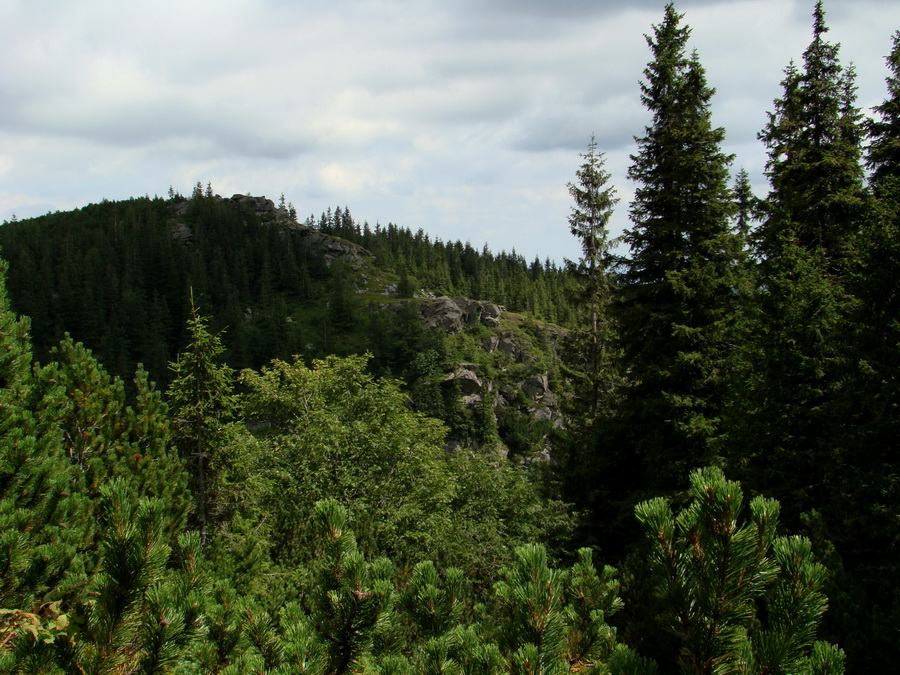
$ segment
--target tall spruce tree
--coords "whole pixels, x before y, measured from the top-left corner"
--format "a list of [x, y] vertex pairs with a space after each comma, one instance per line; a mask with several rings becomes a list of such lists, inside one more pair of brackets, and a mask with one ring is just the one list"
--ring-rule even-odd
[[616, 309], [621, 346], [629, 377], [613, 430], [617, 465], [606, 481], [615, 483], [620, 494], [630, 500], [638, 488], [660, 494], [683, 483], [689, 470], [710, 461], [710, 442], [719, 432], [728, 332], [734, 314], [739, 273], [740, 238], [729, 229], [735, 203], [728, 185], [731, 157], [721, 150], [725, 130], [712, 125], [710, 104], [713, 93], [696, 53], [686, 53], [690, 29], [682, 24], [682, 16], [670, 2], [653, 35], [646, 38], [653, 57], [645, 71], [646, 81], [641, 84], [642, 102], [653, 117], [638, 145], [628, 176], [638, 184], [630, 213], [633, 226], [622, 238], [630, 247], [630, 256], [621, 260]]
[[604, 153], [598, 152], [596, 138], [592, 136], [586, 153], [581, 156], [585, 160], [576, 173], [577, 182], [569, 184], [568, 188], [574, 202], [569, 219], [570, 231], [579, 241], [583, 253], [577, 262], [567, 261], [567, 269], [579, 281], [574, 292], [577, 304], [586, 310], [586, 324], [581, 345], [586, 353], [583, 357], [585, 391], [579, 392], [586, 401], [585, 407], [591, 421], [597, 413], [599, 407], [610, 397], [615, 386], [613, 359], [615, 351], [613, 347], [614, 331], [609, 308], [612, 298], [610, 240], [608, 224], [618, 200], [614, 187], [608, 185], [611, 175], [604, 167]]
[[777, 256], [782, 246], [795, 242], [809, 250], [819, 250], [832, 264], [846, 255], [851, 236], [857, 229], [866, 204], [861, 159], [861, 116], [855, 102], [855, 70], [839, 63], [839, 45], [826, 41], [827, 28], [823, 2], [818, 0], [813, 13], [813, 39], [803, 55], [803, 68], [789, 64], [782, 82], [785, 94], [776, 101], [767, 126], [759, 135], [769, 154], [766, 172], [771, 184], [768, 206], [769, 216], [760, 232], [761, 252], [766, 259]]
[[832, 482], [828, 504], [820, 507], [829, 535], [841, 557], [844, 574], [834, 579], [846, 600], [835, 610], [834, 631], [848, 635], [845, 642], [852, 668], [861, 672], [884, 672], [900, 659], [900, 646], [893, 631], [884, 628], [896, 624], [900, 613], [900, 524], [895, 516], [900, 510], [900, 478], [895, 469], [900, 442], [900, 303], [900, 163], [900, 33], [894, 33], [892, 50], [888, 57], [887, 99], [874, 108], [876, 115], [865, 127], [870, 142], [865, 160], [871, 172], [870, 184], [874, 197], [870, 215], [853, 244], [858, 255], [848, 284], [856, 301], [849, 321], [851, 341], [846, 353], [846, 383], [842, 391], [841, 414], [847, 421], [836, 444], [845, 449], [848, 460], [842, 466], [839, 485]]
[[786, 517], [796, 525], [798, 512], [826, 503], [844, 458], [835, 440], [847, 434], [840, 426], [850, 421], [840, 412], [847, 361], [848, 316], [854, 300], [847, 292], [846, 279], [853, 257], [857, 232], [862, 230], [867, 203], [861, 160], [861, 132], [855, 100], [852, 68], [843, 68], [838, 59], [838, 45], [828, 43], [823, 4], [817, 1], [813, 15], [813, 39], [803, 55], [803, 68], [790, 64], [783, 79], [784, 95], [776, 101], [767, 126], [760, 136], [769, 152], [766, 172], [771, 185], [762, 222], [756, 233], [759, 264], [757, 306], [747, 370], [735, 392], [739, 417], [735, 435], [735, 466], [749, 467], [744, 479], [756, 490], [764, 486], [787, 504]]
[[896, 186], [896, 182], [900, 180], [900, 30], [893, 35], [893, 49], [886, 59], [890, 74], [887, 79], [888, 96], [883, 103], [873, 108], [877, 116], [866, 123], [866, 133], [870, 141], [865, 162], [872, 173], [870, 181], [876, 195], [881, 196], [889, 185]]
[[233, 391], [234, 370], [217, 362], [224, 350], [219, 336], [209, 333], [206, 318], [199, 315], [191, 295], [191, 316], [187, 325], [192, 340], [171, 366], [174, 376], [168, 391], [173, 417], [173, 435], [185, 458], [191, 461], [191, 487], [196, 501], [193, 514], [194, 524], [199, 530], [203, 549], [207, 545], [209, 525], [216, 512], [215, 495], [219, 466], [214, 455], [223, 441], [228, 422], [232, 419], [238, 403]]

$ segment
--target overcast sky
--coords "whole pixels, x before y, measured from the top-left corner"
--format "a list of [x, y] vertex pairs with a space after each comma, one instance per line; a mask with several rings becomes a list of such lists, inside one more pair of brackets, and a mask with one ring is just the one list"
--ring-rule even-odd
[[[625, 177], [636, 135], [642, 135], [647, 118], [639, 100], [639, 82], [650, 55], [644, 37], [662, 17], [664, 1], [658, 0], [0, 0], [0, 221], [71, 209], [93, 202], [167, 193], [170, 186], [187, 195], [198, 180], [226, 197], [238, 192], [277, 198], [283, 193], [303, 217], [346, 205], [357, 220], [422, 229], [436, 237], [561, 261], [579, 254], [566, 224], [571, 202], [567, 191], [592, 133], [596, 136], [622, 200], [614, 220], [617, 231], [627, 225], [627, 205], [633, 189]], [[727, 128], [726, 148], [752, 175], [759, 195], [767, 190], [761, 173], [766, 158], [755, 134], [764, 126], [786, 64], [800, 58], [811, 37], [812, 0], [683, 0], [676, 5], [692, 29], [691, 41], [715, 89], [714, 123]], [[884, 58], [900, 25], [898, 0], [827, 0], [828, 39], [841, 43], [841, 61], [857, 64], [860, 103], [865, 108], [880, 103], [886, 95]]]

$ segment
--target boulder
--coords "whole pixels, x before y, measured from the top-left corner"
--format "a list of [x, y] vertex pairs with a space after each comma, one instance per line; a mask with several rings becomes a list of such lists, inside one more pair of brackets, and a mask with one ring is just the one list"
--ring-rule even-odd
[[501, 306], [493, 303], [480, 303], [481, 310], [480, 317], [481, 323], [488, 327], [497, 327], [500, 323], [500, 319], [503, 309]]
[[463, 313], [456, 303], [446, 298], [440, 298], [434, 302], [425, 305], [422, 310], [423, 315], [425, 319], [426, 327], [431, 328], [439, 327], [449, 334], [456, 334], [462, 331], [464, 326]]
[[481, 345], [481, 349], [489, 353], [492, 353], [496, 351], [499, 343], [499, 338], [493, 335], [482, 341]]
[[465, 397], [473, 395], [481, 395], [483, 388], [482, 383], [474, 371], [461, 366], [455, 373], [444, 379], [444, 382], [451, 382], [455, 381], [459, 383], [461, 393]]
[[498, 340], [497, 348], [499, 351], [513, 358], [518, 358], [520, 350], [513, 340], [509, 337], [504, 337]]
[[523, 381], [520, 386], [524, 394], [531, 400], [538, 400], [544, 397], [549, 390], [549, 383], [547, 375], [532, 376]]

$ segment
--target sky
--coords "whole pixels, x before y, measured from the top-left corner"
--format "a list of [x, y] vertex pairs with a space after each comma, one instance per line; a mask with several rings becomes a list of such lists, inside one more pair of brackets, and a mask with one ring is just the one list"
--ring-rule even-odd
[[[397, 224], [438, 238], [559, 261], [578, 258], [579, 247], [566, 224], [573, 203], [567, 189], [594, 134], [621, 201], [612, 219], [613, 235], [628, 227], [628, 205], [635, 189], [626, 176], [636, 137], [643, 135], [648, 117], [640, 102], [640, 82], [650, 55], [644, 36], [663, 18], [662, 0], [0, 0], [0, 221], [77, 208], [95, 202], [177, 191], [187, 195], [198, 181], [220, 194], [284, 195], [302, 219], [336, 206], [347, 207], [358, 222]], [[734, 169], [747, 168], [758, 196], [766, 194], [764, 150], [757, 139], [790, 60], [800, 62], [811, 37], [813, 0], [683, 0], [675, 4], [692, 30], [689, 48], [696, 50], [713, 88], [713, 123], [726, 129], [725, 151], [736, 154]], [[828, 40], [841, 43], [841, 60], [858, 68], [859, 105], [866, 110], [885, 99], [886, 56], [900, 21], [898, 0], [825, 0]]]

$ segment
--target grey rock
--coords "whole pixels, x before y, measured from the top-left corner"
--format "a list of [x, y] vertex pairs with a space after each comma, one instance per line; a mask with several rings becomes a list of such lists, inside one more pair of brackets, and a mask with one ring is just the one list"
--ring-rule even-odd
[[178, 223], [171, 227], [170, 232], [172, 239], [178, 240], [186, 244], [191, 244], [193, 240], [193, 231], [186, 223]]
[[501, 316], [503, 310], [502, 306], [491, 303], [481, 303], [481, 312], [480, 319], [481, 323], [488, 327], [496, 327], [499, 325]]
[[482, 393], [483, 387], [482, 382], [474, 371], [463, 368], [459, 368], [456, 372], [444, 379], [444, 382], [451, 382], [455, 381], [459, 383], [460, 389], [463, 396], [478, 395]]
[[481, 349], [489, 353], [492, 353], [496, 351], [499, 343], [499, 338], [496, 336], [491, 336], [482, 341], [481, 345]]
[[521, 389], [529, 399], [534, 400], [541, 399], [549, 390], [549, 384], [547, 375], [531, 376], [521, 383]]
[[456, 303], [446, 298], [439, 298], [435, 302], [424, 305], [422, 312], [425, 319], [426, 327], [431, 328], [439, 327], [449, 334], [456, 334], [462, 331], [464, 326], [463, 312]]

